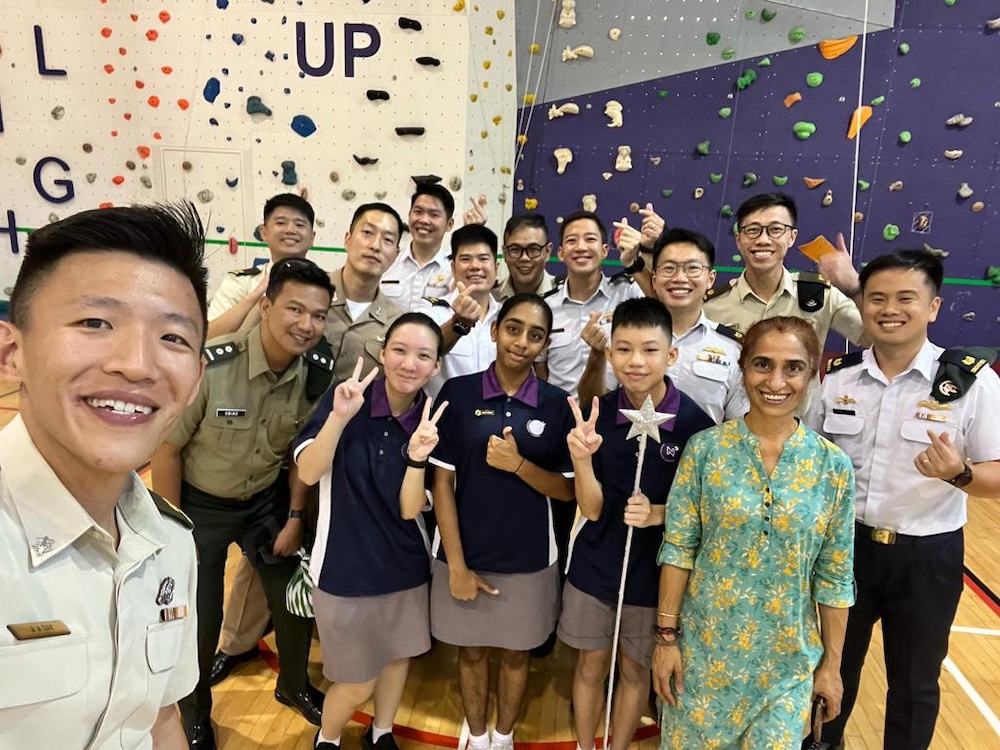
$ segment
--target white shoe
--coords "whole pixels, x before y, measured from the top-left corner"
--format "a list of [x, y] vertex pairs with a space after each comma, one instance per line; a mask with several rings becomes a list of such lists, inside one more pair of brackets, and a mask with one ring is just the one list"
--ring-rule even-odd
[[513, 750], [513, 739], [507, 740], [499, 740], [495, 738], [495, 735], [491, 735], [491, 739], [490, 750]]

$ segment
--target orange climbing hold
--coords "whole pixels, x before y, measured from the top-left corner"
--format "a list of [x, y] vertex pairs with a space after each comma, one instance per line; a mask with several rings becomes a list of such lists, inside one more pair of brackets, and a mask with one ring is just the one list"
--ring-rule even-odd
[[150, 147], [141, 145], [137, 147], [137, 152], [141, 158], [145, 159], [149, 157], [151, 153]]
[[130, 17], [133, 22], [136, 22], [138, 19], [138, 15], [136, 14], [130, 14]]
[[159, 12], [158, 16], [159, 20], [164, 24], [170, 21], [171, 19], [170, 13], [164, 10]]
[[113, 31], [109, 26], [102, 28], [100, 33], [104, 38], [108, 38], [112, 35]]
[[858, 40], [858, 35], [843, 38], [822, 40], [818, 44], [819, 51], [824, 58], [828, 60], [833, 60], [845, 54], [855, 45]]
[[135, 80], [135, 85], [137, 89], [143, 89], [145, 86], [144, 82], [140, 80]]
[[118, 137], [118, 130], [111, 130], [110, 133], [112, 137]]
[[852, 115], [847, 133], [847, 140], [853, 140], [860, 130], [872, 115], [872, 106], [864, 105], [855, 110]]
[[112, 182], [116, 185], [121, 185], [123, 184], [125, 180], [124, 176], [120, 175], [117, 175], [112, 178]]
[[795, 92], [785, 97], [784, 102], [784, 107], [789, 108], [796, 103], [802, 100], [802, 96], [800, 92]]
[[113, 73], [115, 69], [113, 65], [109, 64], [105, 64], [103, 67], [104, 71], [108, 74], [112, 74]]
[[173, 68], [170, 66], [164, 66], [162, 67], [161, 68], [161, 72], [165, 74], [165, 75], [169, 75], [173, 73]]
[[152, 95], [147, 100], [149, 105], [154, 108], [158, 107], [160, 104], [160, 100], [158, 96]]
[[130, 121], [132, 117], [132, 114], [128, 112], [124, 112], [123, 116], [126, 121]]
[[151, 135], [153, 135], [154, 140], [162, 140], [162, 136], [159, 132], [155, 132]]
[[145, 35], [148, 41], [153, 42], [158, 39], [158, 31], [154, 29], [148, 29]]
[[103, 202], [99, 204], [98, 208], [102, 209], [106, 209], [111, 208], [115, 205], [111, 202]]
[[118, 52], [120, 56], [124, 56], [127, 55], [127, 49], [123, 47], [118, 47]]
[[178, 100], [177, 104], [181, 110], [186, 110], [189, 108], [190, 104], [188, 100], [182, 98]]
[[826, 182], [826, 178], [819, 178], [803, 177], [804, 183], [808, 189], [814, 189], [819, 186]]
[[116, 104], [117, 100], [117, 99], [113, 97], [108, 99], [109, 104], [113, 105]]

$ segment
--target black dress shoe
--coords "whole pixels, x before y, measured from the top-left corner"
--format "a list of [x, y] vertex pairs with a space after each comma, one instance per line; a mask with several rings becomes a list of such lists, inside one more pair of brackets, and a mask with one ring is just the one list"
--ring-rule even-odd
[[340, 750], [340, 745], [332, 742], [319, 742], [319, 732], [317, 732], [313, 743], [314, 750]]
[[280, 686], [275, 689], [274, 696], [277, 701], [292, 708], [297, 711], [308, 721], [317, 726], [321, 726], [322, 709], [324, 697], [323, 693], [310, 684], [303, 692], [290, 693], [283, 690]]
[[216, 653], [211, 664], [210, 677], [210, 684], [212, 687], [228, 677], [235, 667], [240, 664], [254, 660], [260, 655], [259, 647], [256, 647], [245, 653], [233, 656], [220, 651]]
[[373, 724], [369, 724], [361, 739], [361, 747], [365, 750], [399, 750], [398, 746], [392, 734], [390, 733], [382, 736], [377, 742], [373, 740]]
[[190, 725], [185, 727], [185, 732], [190, 750], [216, 750], [216, 743], [213, 728], [209, 719], [203, 722]]

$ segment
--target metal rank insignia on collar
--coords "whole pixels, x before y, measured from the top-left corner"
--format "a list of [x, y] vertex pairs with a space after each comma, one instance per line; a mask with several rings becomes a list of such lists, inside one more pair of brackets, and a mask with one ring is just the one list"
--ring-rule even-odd
[[155, 600], [157, 605], [164, 607], [172, 603], [175, 586], [175, 580], [168, 576], [160, 582], [157, 595]]
[[836, 403], [840, 405], [851, 405], [857, 403], [856, 399], [846, 394], [841, 396], [836, 399]]
[[36, 555], [40, 556], [46, 554], [47, 554], [53, 550], [55, 542], [51, 537], [46, 535], [37, 538], [30, 544]]

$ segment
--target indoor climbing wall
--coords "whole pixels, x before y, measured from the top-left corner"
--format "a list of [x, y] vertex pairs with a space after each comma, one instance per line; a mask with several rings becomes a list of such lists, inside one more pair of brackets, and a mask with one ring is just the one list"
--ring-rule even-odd
[[[859, 263], [895, 247], [929, 246], [947, 252], [945, 302], [933, 335], [941, 344], [966, 343], [1000, 344], [1000, 264], [994, 241], [1000, 233], [999, 99], [994, 82], [1000, 78], [1000, 7], [987, 0], [897, 0], [894, 8], [871, 2], [866, 24], [862, 3], [837, 3], [836, 15], [814, 3], [781, 4], [764, 2], [592, 3], [547, 0], [518, 7], [519, 100], [525, 104], [520, 113], [514, 199], [517, 208], [534, 205], [554, 219], [593, 202], [607, 222], [624, 217], [638, 223], [637, 208], [649, 201], [673, 224], [700, 229], [716, 242], [718, 265], [737, 273], [740, 262], [733, 237], [735, 208], [753, 193], [781, 188], [800, 204], [799, 243], [844, 232]], [[813, 268], [811, 260], [794, 250], [787, 262], [792, 268]]]
[[254, 238], [264, 200], [282, 191], [303, 192], [317, 211], [317, 261], [330, 268], [340, 264], [343, 238], [355, 208], [365, 201], [384, 200], [406, 215], [415, 177], [436, 178], [453, 190], [460, 207], [472, 196], [486, 194], [490, 216], [502, 221], [510, 192], [516, 109], [513, 0], [488, 0], [468, 5], [460, 0], [353, 0], [334, 4], [304, 0], [173, 0], [159, 4], [101, 0], [70, 5], [54, 0], [0, 0], [5, 27], [0, 33], [0, 152], [6, 172], [0, 191], [0, 284], [12, 285], [28, 230], [86, 208], [187, 197], [198, 207], [210, 237], [209, 260], [214, 285], [224, 271], [245, 266], [268, 252]]

